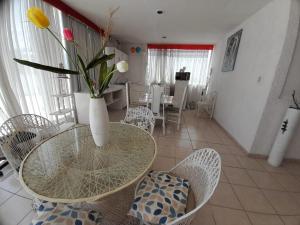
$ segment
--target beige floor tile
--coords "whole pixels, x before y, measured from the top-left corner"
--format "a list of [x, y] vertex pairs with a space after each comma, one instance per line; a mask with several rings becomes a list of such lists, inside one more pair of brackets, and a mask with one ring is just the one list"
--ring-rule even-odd
[[190, 131], [189, 129], [189, 134], [190, 138], [192, 141], [196, 141], [209, 142], [205, 137], [203, 133], [197, 132], [198, 133], [190, 132]]
[[261, 163], [258, 163], [256, 159], [247, 157], [243, 157], [237, 156], [237, 158], [242, 167], [248, 169], [263, 171], [265, 171], [264, 167], [259, 164]]
[[300, 163], [298, 163], [286, 161], [286, 162], [283, 163], [283, 167], [290, 173], [294, 175], [300, 175]]
[[247, 152], [245, 150], [241, 149], [242, 148], [238, 146], [234, 146], [228, 145], [228, 149], [230, 150], [231, 154], [233, 154], [239, 156], [247, 156]]
[[233, 188], [244, 209], [247, 211], [262, 213], [273, 214], [275, 213], [275, 211], [268, 201], [266, 197], [264, 195], [262, 191], [256, 188], [249, 187], [236, 185], [233, 185]]
[[231, 185], [226, 183], [219, 183], [218, 187], [216, 188], [215, 192], [209, 202], [214, 205], [232, 208], [235, 209], [242, 209], [241, 205], [233, 191]]
[[25, 198], [20, 197], [16, 195], [7, 200], [5, 203], [0, 206], [0, 218], [1, 224], [6, 225], [15, 225], [19, 223], [32, 209], [32, 201]]
[[300, 206], [295, 199], [294, 200], [290, 194], [286, 192], [276, 191], [267, 190], [263, 190], [264, 193], [267, 198], [271, 204], [280, 215], [300, 215]]
[[30, 213], [26, 215], [18, 225], [29, 225], [33, 219], [37, 217], [36, 213], [33, 211], [30, 212]]
[[279, 190], [283, 191], [284, 189], [282, 185], [277, 181], [275, 179], [270, 173], [266, 172], [256, 171], [252, 170], [248, 170], [248, 173], [257, 186], [263, 189], [278, 190]]
[[219, 144], [223, 144], [224, 143], [223, 140], [214, 133], [204, 133], [204, 140], [207, 142]]
[[246, 213], [244, 211], [231, 209], [226, 208], [218, 207], [213, 206], [213, 212], [216, 224], [217, 225], [251, 225]]
[[189, 149], [181, 148], [176, 147], [175, 150], [175, 155], [176, 159], [178, 159], [182, 160], [189, 156], [189, 155], [193, 153], [193, 150]]
[[219, 153], [224, 154], [232, 154], [232, 152], [230, 150], [230, 146], [222, 144], [210, 143], [210, 147], [215, 150]]
[[284, 225], [284, 224], [280, 218], [279, 216], [275, 215], [270, 215], [254, 213], [249, 212], [247, 213], [249, 217], [252, 224], [255, 225]]
[[177, 141], [177, 139], [175, 138], [168, 137], [164, 137], [160, 136], [157, 141], [157, 145], [160, 146], [162, 146], [174, 148], [175, 146], [175, 141]]
[[[165, 132], [165, 137], [172, 137], [181, 139], [185, 139], [189, 140], [190, 138], [188, 133], [188, 129], [186, 128], [182, 128], [178, 131], [176, 126], [168, 125], [167, 126]], [[160, 130], [159, 135], [162, 136], [163, 136], [163, 134]]]
[[300, 192], [300, 181], [293, 176], [289, 174], [272, 174], [273, 177], [288, 191], [296, 192]]
[[154, 170], [163, 171], [167, 171], [171, 169], [171, 168], [175, 166], [176, 161], [175, 158], [171, 158], [158, 156], [155, 160], [152, 166], [153, 171]]
[[193, 143], [189, 140], [183, 139], [175, 139], [174, 142], [174, 146], [178, 148], [182, 148], [186, 149], [191, 150], [193, 149], [192, 144]]
[[158, 156], [167, 157], [175, 158], [175, 148], [171, 146], [167, 147], [169, 146], [162, 145], [158, 145], [157, 148], [157, 152]]
[[209, 126], [204, 126], [206, 127], [196, 128], [190, 128], [188, 129], [191, 140], [201, 141], [213, 143], [217, 143], [221, 144], [223, 143], [222, 139], [218, 136], [217, 135]]
[[21, 190], [16, 193], [16, 195], [20, 196], [21, 197], [27, 198], [28, 199], [32, 199], [30, 200], [34, 199], [34, 196], [31, 195], [24, 190], [24, 188], [21, 189]]
[[220, 154], [222, 162], [222, 166], [234, 167], [238, 167], [241, 168], [241, 165], [237, 159], [236, 156], [228, 154]]
[[284, 222], [285, 225], [299, 225], [300, 223], [300, 216], [281, 216], [281, 218]]
[[223, 182], [228, 183], [229, 182], [228, 179], [225, 174], [223, 170], [221, 172], [220, 178], [220, 182]]
[[252, 181], [250, 177], [247, 173], [245, 169], [229, 167], [223, 167], [224, 172], [226, 176], [231, 184], [237, 184], [249, 186], [256, 187], [255, 183]]
[[285, 174], [289, 172], [283, 167], [282, 166], [278, 167], [274, 167], [269, 164], [266, 159], [257, 159], [256, 161], [260, 163], [266, 170], [266, 171], [274, 173], [280, 173]]
[[192, 146], [192, 144], [190, 140], [183, 139], [179, 139], [175, 137], [159, 137], [157, 143], [158, 146], [162, 146], [170, 148], [179, 148], [191, 150], [193, 149]]
[[197, 140], [192, 140], [192, 145], [193, 149], [200, 149], [207, 148], [211, 148], [210, 145], [211, 144], [207, 142], [195, 141]]
[[213, 213], [212, 209], [210, 205], [205, 205], [197, 212], [195, 217], [192, 222], [191, 225], [215, 225], [215, 222], [213, 217]]
[[0, 188], [0, 206], [11, 197], [14, 195], [14, 194], [4, 190]]
[[18, 179], [16, 174], [14, 173], [12, 174], [0, 182], [0, 188], [1, 188], [10, 192], [15, 193], [21, 189], [21, 185]]
[[230, 137], [229, 137], [224, 136], [220, 137], [223, 144], [232, 145], [236, 145], [238, 144], [234, 141], [236, 140], [234, 140]]
[[299, 206], [300, 206], [300, 193], [294, 193], [290, 192], [290, 194], [292, 197], [292, 198], [296, 200]]

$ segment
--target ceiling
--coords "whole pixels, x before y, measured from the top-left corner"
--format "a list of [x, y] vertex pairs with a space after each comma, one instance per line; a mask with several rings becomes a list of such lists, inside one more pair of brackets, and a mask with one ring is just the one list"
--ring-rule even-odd
[[[62, 0], [67, 4], [91, 20], [99, 26], [104, 27], [106, 21], [106, 17], [109, 11], [119, 6], [120, 8], [113, 18], [113, 36], [123, 42], [136, 43], [215, 43], [220, 35], [235, 27], [272, 0], [83, 0]], [[164, 14], [159, 15], [155, 12], [159, 9], [164, 10]], [[168, 38], [162, 39], [163, 35]]]

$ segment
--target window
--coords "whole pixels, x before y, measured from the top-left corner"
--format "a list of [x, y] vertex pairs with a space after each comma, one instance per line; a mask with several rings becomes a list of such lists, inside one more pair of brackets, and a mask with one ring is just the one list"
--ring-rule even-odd
[[28, 8], [35, 6], [43, 9], [51, 22], [51, 28], [58, 36], [62, 37], [61, 21], [61, 12], [44, 2], [27, 0], [21, 1], [14, 0], [10, 1], [2, 1], [0, 5], [2, 19], [0, 23], [1, 30], [6, 32], [1, 32], [0, 36], [2, 60], [5, 68], [10, 85], [23, 113], [34, 113], [45, 117], [51, 119], [50, 113], [56, 110], [55, 101], [50, 95], [57, 94], [58, 84], [57, 74], [55, 74], [35, 69], [18, 64], [11, 59], [16, 58], [20, 58], [48, 65], [58, 66], [63, 60], [63, 53], [62, 49], [52, 36], [45, 30], [38, 29], [29, 22], [26, 16]]
[[212, 50], [188, 50], [166, 49], [148, 49], [148, 62], [146, 80], [146, 84], [148, 85], [154, 82], [159, 83], [175, 84], [175, 75], [181, 68], [186, 67], [186, 72], [190, 72], [191, 74], [189, 85], [194, 86], [200, 86], [205, 87], [208, 80], [209, 75]]

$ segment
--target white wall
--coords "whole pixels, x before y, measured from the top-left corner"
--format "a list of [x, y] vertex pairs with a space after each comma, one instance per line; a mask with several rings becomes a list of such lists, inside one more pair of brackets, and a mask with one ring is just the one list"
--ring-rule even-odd
[[[285, 33], [285, 42], [283, 46], [280, 59], [276, 69], [276, 72], [264, 111], [263, 115], [260, 122], [252, 148], [250, 152], [256, 154], [268, 155], [271, 149], [281, 125], [285, 113], [291, 102], [291, 96], [292, 90], [296, 88], [293, 84], [290, 84], [291, 78], [289, 71], [294, 71], [293, 68], [299, 68], [295, 63], [291, 63], [296, 43], [298, 33], [299, 21], [299, 1], [295, 0], [292, 0], [290, 7], [289, 24]], [[299, 57], [296, 57], [294, 61], [299, 65]], [[299, 75], [299, 70], [297, 70], [296, 78], [300, 80]], [[292, 80], [296, 84], [297, 79]], [[296, 54], [295, 56], [300, 56]]]
[[[145, 75], [147, 64], [147, 54], [146, 50], [147, 46], [146, 44], [133, 44], [125, 43], [127, 44], [122, 44], [121, 48], [128, 56], [129, 67], [129, 71], [126, 74], [127, 79], [130, 81], [142, 84], [143, 86], [145, 83]], [[138, 46], [142, 48], [143, 50], [141, 53], [137, 54], [136, 53], [132, 54], [130, 51], [131, 47], [138, 47]]]
[[[275, 0], [253, 15], [235, 29], [228, 33], [216, 47], [220, 53], [218, 63], [215, 67], [211, 85], [212, 89], [218, 91], [218, 96], [216, 104], [215, 119], [250, 153], [262, 115], [267, 101], [285, 40], [286, 31], [288, 26], [290, 7], [290, 0]], [[227, 38], [240, 29], [243, 29], [242, 37], [235, 67], [234, 71], [223, 73], [221, 70], [226, 44]]]

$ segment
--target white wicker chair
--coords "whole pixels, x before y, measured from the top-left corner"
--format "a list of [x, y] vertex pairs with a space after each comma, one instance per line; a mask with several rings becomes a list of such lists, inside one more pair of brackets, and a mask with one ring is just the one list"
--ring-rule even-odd
[[0, 148], [11, 166], [12, 166], [17, 172], [22, 161], [25, 157], [36, 144], [45, 139], [50, 137], [58, 132], [59, 128], [47, 119], [43, 117], [37, 115], [31, 114], [23, 114], [11, 118], [4, 122], [0, 127]]
[[141, 106], [133, 108], [128, 108], [127, 112], [126, 113], [125, 119], [122, 121], [121, 122], [135, 125], [153, 134], [155, 124], [155, 120], [154, 116], [152, 112], [149, 108]]
[[199, 117], [201, 108], [205, 109], [206, 111], [209, 115], [210, 119], [212, 119], [214, 112], [217, 95], [217, 91], [216, 93], [215, 91], [211, 93], [207, 95], [206, 95], [199, 100], [201, 101], [198, 101], [196, 107], [197, 114]]
[[[197, 150], [192, 154], [179, 163], [173, 168], [169, 172], [183, 178], [188, 179], [195, 198], [195, 208], [183, 216], [174, 221], [167, 225], [185, 225], [190, 224], [193, 219], [195, 215], [204, 204], [209, 200], [218, 184], [220, 178], [221, 170], [221, 159], [219, 155], [215, 150], [206, 148], [206, 149]], [[140, 186], [140, 181], [136, 187]], [[135, 191], [137, 192], [137, 188]]]

